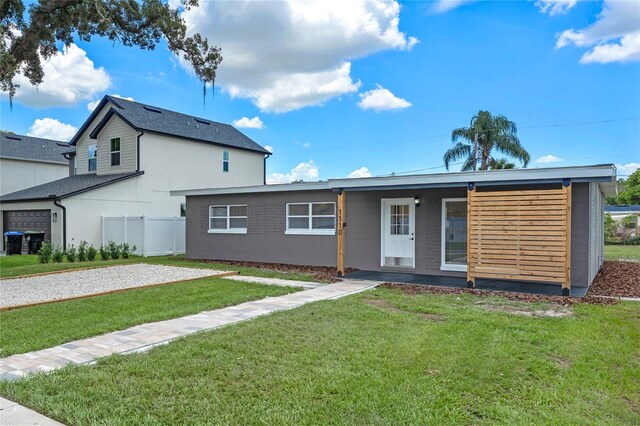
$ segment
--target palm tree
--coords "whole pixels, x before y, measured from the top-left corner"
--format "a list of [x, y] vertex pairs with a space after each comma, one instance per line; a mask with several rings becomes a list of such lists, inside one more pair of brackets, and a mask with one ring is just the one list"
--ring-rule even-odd
[[454, 129], [452, 133], [452, 141], [455, 145], [445, 153], [443, 159], [447, 170], [449, 170], [449, 165], [456, 160], [462, 159], [464, 162], [461, 171], [475, 170], [476, 160], [474, 153], [474, 141], [476, 137], [481, 161], [480, 170], [488, 170], [492, 149], [519, 160], [525, 168], [530, 161], [530, 155], [522, 146], [517, 136], [517, 127], [515, 123], [509, 120], [505, 116], [499, 115], [493, 116], [489, 111], [480, 111], [471, 119], [471, 126]]
[[515, 164], [511, 162], [510, 162], [505, 158], [501, 158], [498, 160], [492, 157], [490, 157], [488, 163], [488, 169], [491, 170], [509, 169], [513, 169], [515, 168]]

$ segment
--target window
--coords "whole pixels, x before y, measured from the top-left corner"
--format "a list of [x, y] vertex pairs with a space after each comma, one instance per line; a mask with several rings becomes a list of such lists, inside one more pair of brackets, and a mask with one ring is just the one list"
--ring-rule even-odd
[[186, 203], [181, 203], [180, 206], [180, 217], [186, 217]]
[[225, 150], [224, 152], [223, 150], [223, 172], [229, 172], [229, 151]]
[[290, 203], [286, 205], [286, 234], [304, 234], [331, 235], [335, 234], [336, 219], [335, 212], [335, 203], [331, 202], [317, 202], [315, 203]]
[[390, 218], [390, 235], [409, 235], [409, 205], [405, 204], [399, 205], [391, 205]]
[[467, 271], [467, 201], [463, 198], [455, 199], [442, 199], [442, 225], [441, 270], [460, 271]]
[[120, 138], [112, 138], [110, 141], [111, 162], [111, 166], [119, 166], [120, 164]]
[[209, 233], [247, 233], [247, 205], [215, 205], [209, 207]]
[[96, 171], [97, 161], [97, 144], [93, 144], [88, 147], [88, 170], [89, 172]]

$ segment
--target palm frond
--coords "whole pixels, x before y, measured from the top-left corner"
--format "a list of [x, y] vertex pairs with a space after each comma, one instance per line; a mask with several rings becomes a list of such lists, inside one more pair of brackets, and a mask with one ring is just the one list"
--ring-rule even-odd
[[445, 164], [445, 168], [449, 171], [449, 165], [453, 162], [459, 159], [469, 156], [473, 150], [470, 145], [462, 142], [458, 142], [455, 146], [446, 151], [443, 157], [443, 160]]

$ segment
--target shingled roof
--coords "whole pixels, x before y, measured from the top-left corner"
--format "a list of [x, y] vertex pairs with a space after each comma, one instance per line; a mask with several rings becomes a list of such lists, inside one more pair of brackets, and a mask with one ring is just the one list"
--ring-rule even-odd
[[67, 148], [57, 144], [65, 144], [66, 142], [2, 132], [0, 134], [0, 158], [25, 160], [43, 162], [48, 162], [64, 164], [68, 164], [68, 160], [65, 159], [62, 154]]
[[74, 146], [79, 137], [101, 109], [109, 102], [114, 105], [91, 133], [91, 138], [95, 139], [103, 127], [113, 115], [117, 115], [135, 129], [141, 131], [183, 138], [195, 141], [242, 149], [270, 155], [271, 153], [237, 129], [230, 125], [161, 108], [119, 98], [113, 97], [107, 95], [95, 109], [93, 113], [71, 142]]
[[132, 173], [128, 173], [105, 175], [87, 174], [70, 176], [65, 178], [43, 184], [0, 196], [0, 202], [11, 202], [41, 200], [60, 198], [65, 198], [134, 177], [142, 175], [144, 172], [136, 172]]

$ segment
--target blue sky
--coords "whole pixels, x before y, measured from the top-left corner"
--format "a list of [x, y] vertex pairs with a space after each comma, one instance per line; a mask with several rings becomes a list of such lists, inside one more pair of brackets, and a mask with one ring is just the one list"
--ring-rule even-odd
[[328, 179], [333, 177], [380, 175], [412, 171], [443, 172], [442, 154], [451, 146], [450, 129], [466, 125], [479, 109], [505, 115], [519, 125], [519, 138], [532, 155], [531, 167], [616, 163], [622, 176], [640, 167], [640, 2], [543, 1], [479, 2], [457, 0], [436, 2], [379, 2], [300, 3], [295, 0], [257, 3], [201, 1], [201, 7], [185, 16], [190, 31], [202, 32], [213, 42], [222, 46], [224, 56], [214, 97], [209, 94], [203, 106], [201, 85], [163, 45], [151, 52], [119, 46], [102, 39], [81, 43], [50, 61], [45, 81], [37, 91], [23, 83], [11, 111], [4, 95], [0, 107], [2, 129], [54, 138], [67, 138], [89, 116], [88, 104], [106, 94], [117, 94], [137, 101], [240, 126], [262, 124], [262, 128], [241, 128], [249, 137], [274, 150], [267, 171], [271, 181]]

